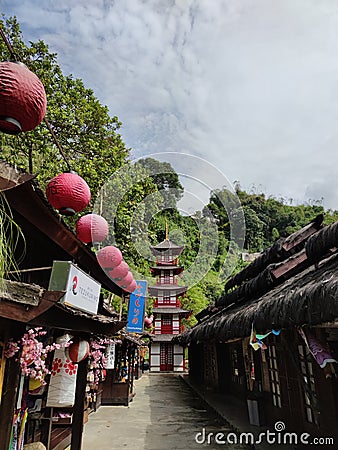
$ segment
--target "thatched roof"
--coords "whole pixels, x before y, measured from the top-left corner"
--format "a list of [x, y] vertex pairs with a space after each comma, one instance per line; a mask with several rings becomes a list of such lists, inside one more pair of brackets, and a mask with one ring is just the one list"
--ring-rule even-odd
[[283, 261], [304, 248], [305, 242], [307, 238], [321, 228], [323, 220], [323, 215], [320, 214], [310, 223], [301, 229], [287, 237], [278, 239], [271, 247], [267, 249], [251, 263], [228, 281], [225, 285], [224, 290], [225, 294], [236, 286], [240, 286], [244, 282], [257, 276], [270, 265], [276, 263]]
[[[294, 263], [292, 258], [283, 263], [268, 266], [258, 276], [246, 283], [241, 288], [245, 295], [241, 297], [237, 295], [235, 302], [217, 312], [211, 316], [206, 315], [205, 321], [175, 338], [174, 341], [182, 345], [186, 345], [192, 342], [208, 340], [214, 340], [223, 342], [235, 338], [250, 336], [252, 325], [259, 334], [274, 329], [289, 328], [295, 326], [309, 325], [314, 326], [327, 322], [331, 322], [338, 318], [338, 226], [337, 222], [318, 231], [309, 238], [303, 251], [293, 256], [294, 261], [302, 261], [298, 264]], [[283, 273], [283, 265], [291, 269], [286, 271], [278, 286], [273, 280], [277, 273]], [[258, 295], [260, 288], [267, 291]], [[291, 274], [289, 278], [284, 278]]]

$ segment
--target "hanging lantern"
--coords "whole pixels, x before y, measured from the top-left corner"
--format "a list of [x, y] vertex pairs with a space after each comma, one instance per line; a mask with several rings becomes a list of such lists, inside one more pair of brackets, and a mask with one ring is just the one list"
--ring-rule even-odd
[[41, 123], [46, 113], [47, 101], [44, 87], [39, 78], [22, 63], [16, 62], [0, 62], [0, 131], [10, 134], [17, 134], [23, 131], [28, 131], [32, 130]]
[[129, 271], [126, 276], [121, 279], [122, 280], [117, 280], [116, 283], [119, 286], [124, 289], [125, 288], [132, 282], [134, 278], [133, 277], [132, 273]]
[[102, 242], [106, 238], [108, 234], [109, 228], [107, 221], [101, 216], [96, 214], [88, 214], [83, 216], [77, 221], [76, 226], [76, 234], [79, 240], [87, 244], [92, 242], [93, 244]]
[[96, 255], [98, 261], [102, 268], [107, 270], [111, 270], [117, 266], [122, 262], [122, 254], [120, 250], [116, 247], [112, 246], [106, 246], [99, 250]]
[[121, 263], [112, 270], [108, 272], [109, 276], [115, 281], [119, 281], [127, 275], [129, 271], [129, 268], [128, 264], [124, 261], [121, 262]]
[[133, 280], [130, 284], [125, 287], [124, 290], [129, 293], [130, 293], [134, 292], [137, 287], [137, 284], [135, 280]]
[[154, 316], [152, 315], [149, 317], [145, 316], [144, 321], [145, 326], [149, 328], [152, 324]]
[[62, 214], [67, 215], [73, 215], [77, 212], [81, 211], [89, 204], [91, 197], [89, 186], [87, 184], [79, 175], [74, 172], [67, 172], [58, 175], [51, 180], [49, 182], [46, 189], [47, 198], [50, 204]]
[[85, 340], [75, 339], [73, 343], [68, 347], [65, 349], [66, 354], [73, 363], [78, 363], [88, 357], [90, 351], [90, 347], [88, 342]]

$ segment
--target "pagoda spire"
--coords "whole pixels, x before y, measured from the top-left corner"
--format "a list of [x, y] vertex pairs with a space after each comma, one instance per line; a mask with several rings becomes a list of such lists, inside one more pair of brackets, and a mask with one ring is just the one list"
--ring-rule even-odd
[[165, 240], [168, 241], [169, 241], [169, 233], [168, 222], [166, 219], [165, 224]]

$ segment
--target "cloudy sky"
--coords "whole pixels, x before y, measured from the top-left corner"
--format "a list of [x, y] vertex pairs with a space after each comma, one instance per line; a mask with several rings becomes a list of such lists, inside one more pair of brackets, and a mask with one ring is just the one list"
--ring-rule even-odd
[[[5, 16], [16, 15], [23, 31], [24, 41], [43, 39], [56, 54], [63, 72], [81, 78], [87, 87], [92, 88], [101, 102], [109, 107], [111, 115], [117, 115], [123, 123], [122, 136], [127, 145], [132, 148], [134, 157], [163, 152], [178, 152], [196, 156], [217, 167], [230, 182], [239, 181], [243, 188], [255, 189], [277, 197], [292, 198], [294, 202], [319, 200], [323, 197], [325, 206], [338, 210], [338, 191], [336, 187], [338, 154], [338, 2], [331, 0], [159, 0], [52, 0], [0, 0]], [[196, 164], [196, 178], [203, 180], [206, 163]], [[215, 177], [215, 185], [224, 183], [223, 177]]]

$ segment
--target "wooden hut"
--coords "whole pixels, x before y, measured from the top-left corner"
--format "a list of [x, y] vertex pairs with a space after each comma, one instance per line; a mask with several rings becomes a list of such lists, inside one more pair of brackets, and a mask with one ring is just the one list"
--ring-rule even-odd
[[[21, 417], [21, 429], [15, 431], [25, 443], [40, 441], [49, 449], [62, 450], [71, 443], [72, 449], [81, 449], [83, 423], [86, 419], [85, 395], [88, 366], [86, 358], [78, 364], [76, 380], [75, 402], [62, 418], [57, 408], [48, 407], [45, 394], [48, 390], [48, 375], [45, 393], [40, 394], [29, 386], [27, 378], [22, 377], [17, 357], [5, 357], [6, 344], [11, 340], [15, 341], [31, 328], [43, 326], [49, 339], [53, 341], [66, 333], [84, 340], [89, 340], [96, 336], [106, 337], [115, 335], [126, 323], [113, 314], [107, 315], [103, 306], [103, 298], [99, 296], [97, 313], [89, 312], [64, 304], [62, 298], [65, 292], [48, 289], [54, 260], [68, 261], [85, 273], [107, 290], [121, 296], [122, 291], [105, 273], [97, 262], [96, 256], [90, 248], [79, 241], [74, 233], [48, 203], [45, 196], [31, 175], [22, 173], [4, 162], [0, 162], [0, 189], [4, 207], [21, 230], [24, 239], [19, 238], [15, 256], [18, 264], [1, 286], [0, 301], [0, 426], [1, 433], [0, 450], [8, 450], [14, 427]], [[34, 407], [30, 408], [29, 401], [33, 399], [31, 395], [35, 395]], [[46, 364], [51, 364], [47, 357]]]
[[200, 384], [211, 386], [219, 392], [235, 397], [247, 406], [248, 422], [254, 425], [274, 427], [274, 423], [281, 420], [285, 423], [288, 431], [307, 432], [312, 436], [332, 436], [337, 440], [338, 396], [337, 362], [338, 358], [338, 222], [325, 227], [321, 225], [322, 217], [317, 217], [311, 224], [287, 238], [278, 242], [226, 283], [224, 293], [213, 306], [200, 313], [200, 321], [196, 326], [175, 338], [181, 345], [188, 345], [190, 376]]

